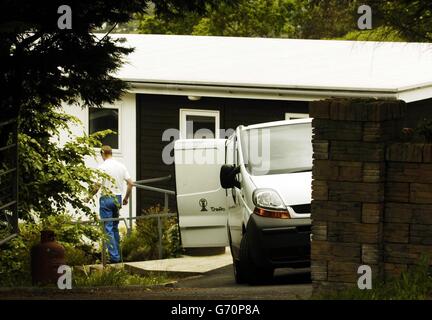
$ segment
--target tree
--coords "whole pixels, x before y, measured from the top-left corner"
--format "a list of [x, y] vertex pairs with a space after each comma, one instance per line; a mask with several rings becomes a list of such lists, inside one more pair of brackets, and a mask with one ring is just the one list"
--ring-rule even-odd
[[228, 4], [222, 4], [217, 8], [213, 10], [209, 10], [206, 16], [200, 20], [198, 24], [193, 27], [193, 34], [198, 35], [235, 36], [252, 37], [289, 37], [294, 35], [295, 28], [292, 23], [292, 15], [296, 1], [290, 0], [243, 0], [238, 2], [235, 7]]
[[240, 0], [235, 3], [223, 3], [218, 6], [206, 6], [203, 12], [190, 14], [183, 20], [174, 20], [151, 10], [138, 16], [139, 24], [138, 30], [142, 33], [175, 34], [183, 34], [225, 36], [270, 37], [308, 38], [316, 39], [340, 37], [357, 28], [357, 9], [359, 1], [355, 0], [328, 0], [324, 1], [318, 0]]
[[432, 3], [427, 0], [423, 0], [411, 1], [405, 0], [385, 1], [371, 0], [366, 2], [373, 8], [374, 15], [377, 19], [379, 26], [384, 26], [396, 30], [401, 37], [409, 41], [424, 42], [428, 42], [432, 41]]
[[[138, 25], [138, 31], [142, 33], [207, 35], [220, 36], [276, 37], [315, 39], [337, 39], [387, 41], [430, 41], [432, 37], [432, 5], [429, 1], [421, 0], [417, 1], [399, 0], [393, 1], [371, 0], [237, 0], [234, 5], [230, 2], [223, 3], [217, 6], [204, 5], [203, 10], [186, 15], [184, 19], [177, 19], [154, 10], [149, 10], [144, 13], [137, 15]], [[358, 30], [357, 23], [359, 16], [356, 9], [363, 4], [371, 5], [373, 15], [373, 30]]]
[[[21, 218], [29, 218], [30, 210], [41, 216], [51, 215], [64, 211], [69, 204], [74, 209], [89, 212], [82, 200], [87, 185], [93, 183], [97, 177], [95, 171], [85, 167], [83, 157], [92, 155], [98, 137], [84, 137], [73, 140], [62, 146], [53, 141], [60, 129], [66, 129], [72, 118], [65, 116], [61, 111], [61, 105], [65, 102], [82, 106], [100, 107], [103, 103], [112, 103], [119, 98], [127, 87], [125, 83], [113, 75], [122, 64], [124, 56], [133, 51], [133, 49], [122, 47], [122, 39], [115, 40], [107, 34], [93, 35], [93, 31], [105, 24], [115, 26], [122, 23], [127, 23], [135, 13], [142, 13], [153, 4], [147, 0], [130, 0], [126, 1], [104, 0], [85, 1], [81, 0], [69, 0], [68, 4], [72, 11], [72, 29], [60, 29], [57, 22], [61, 16], [57, 11], [64, 2], [59, 0], [37, 1], [28, 0], [20, 1], [5, 0], [0, 3], [0, 104], [1, 120], [18, 117], [19, 121], [20, 169], [20, 203], [19, 212]], [[154, 6], [155, 12], [169, 16], [179, 16], [185, 11], [196, 10], [200, 12], [209, 1], [195, 0], [191, 1], [161, 0]], [[6, 164], [4, 159], [0, 158], [0, 171]], [[8, 137], [3, 134], [0, 141], [4, 142]]]
[[139, 22], [139, 32], [143, 33], [172, 34], [186, 34], [220, 36], [237, 36], [260, 37], [282, 37], [293, 36], [292, 13], [298, 0], [241, 0], [234, 2], [222, 2], [215, 6], [211, 4], [207, 4], [202, 11], [189, 12], [183, 19], [178, 19], [150, 10], [145, 13], [138, 16]]
[[357, 0], [302, 0], [298, 2], [298, 6], [294, 15], [294, 22], [296, 26], [296, 37], [308, 39], [329, 39], [343, 36], [349, 32], [357, 29], [357, 9], [361, 2]]
[[19, 195], [20, 199], [19, 212], [19, 218], [30, 221], [40, 218], [44, 219], [52, 215], [63, 213], [70, 206], [73, 210], [94, 218], [93, 213], [88, 206], [86, 199], [90, 185], [109, 177], [95, 169], [86, 166], [85, 157], [95, 157], [95, 148], [101, 146], [100, 139], [110, 131], [100, 132], [89, 136], [85, 135], [77, 137], [71, 137], [66, 141], [60, 142], [57, 137], [61, 131], [71, 134], [69, 127], [72, 124], [79, 124], [79, 120], [49, 105], [39, 106], [38, 113], [29, 108], [22, 108], [20, 115], [21, 120], [32, 118], [32, 122], [20, 120], [19, 147], [20, 160], [19, 171]]
[[[427, 0], [394, 0], [390, 1], [376, 0], [367, 0], [363, 1], [355, 0], [344, 1], [338, 0], [312, 0], [310, 1], [304, 0], [305, 6], [304, 15], [300, 14], [298, 19], [301, 31], [300, 36], [307, 38], [311, 37], [318, 38], [344, 38], [353, 40], [396, 41], [405, 41], [428, 42], [432, 41], [432, 3]], [[373, 18], [373, 30], [358, 31], [356, 22], [358, 18], [357, 9], [362, 4], [368, 5], [372, 8]]]

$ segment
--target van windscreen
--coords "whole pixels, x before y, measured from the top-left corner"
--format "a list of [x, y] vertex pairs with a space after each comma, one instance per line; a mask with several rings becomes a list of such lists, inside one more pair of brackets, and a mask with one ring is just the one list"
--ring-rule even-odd
[[241, 134], [241, 146], [245, 165], [248, 171], [252, 175], [258, 175], [279, 174], [310, 171], [312, 167], [312, 131], [311, 122], [306, 123], [290, 124], [264, 128], [245, 129]]

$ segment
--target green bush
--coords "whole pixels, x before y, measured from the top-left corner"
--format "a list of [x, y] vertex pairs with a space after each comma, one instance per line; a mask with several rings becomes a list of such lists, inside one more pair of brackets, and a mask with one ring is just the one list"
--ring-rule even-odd
[[145, 242], [145, 239], [142, 238], [140, 233], [135, 228], [128, 237], [125, 233], [122, 237], [121, 246], [123, 261], [143, 261], [149, 259], [151, 249], [150, 245]]
[[427, 257], [423, 257], [418, 265], [415, 266], [407, 271], [402, 272], [399, 278], [388, 279], [387, 281], [373, 284], [373, 289], [369, 290], [362, 290], [355, 288], [333, 294], [327, 294], [316, 298], [323, 299], [362, 300], [423, 300], [432, 298], [432, 277], [429, 262], [430, 261]]
[[0, 248], [0, 286], [22, 286], [31, 284], [30, 253], [31, 248], [40, 242], [40, 231], [44, 229], [49, 229], [55, 232], [57, 241], [65, 247], [66, 264], [71, 266], [88, 264], [97, 262], [98, 252], [94, 245], [95, 241], [100, 240], [101, 233], [100, 228], [92, 225], [78, 224], [73, 224], [71, 215], [64, 214], [60, 214], [56, 216], [50, 216], [43, 220], [37, 223], [25, 222], [20, 223], [20, 235], [14, 238], [5, 244]]
[[[129, 236], [123, 234], [121, 245], [123, 261], [138, 261], [159, 259], [159, 247], [157, 219], [153, 218], [138, 220], [134, 229]], [[162, 240], [163, 254], [163, 258], [175, 257], [179, 255], [180, 251], [180, 245], [177, 221], [175, 217], [162, 218], [162, 229], [163, 235]], [[164, 212], [159, 205], [157, 205], [146, 210], [144, 214], [156, 214]]]
[[30, 251], [31, 247], [39, 242], [40, 238], [40, 230], [39, 226], [28, 223], [22, 223], [20, 226], [20, 235], [14, 238], [5, 244], [0, 249], [0, 286], [19, 286], [28, 285], [31, 283], [30, 262]]

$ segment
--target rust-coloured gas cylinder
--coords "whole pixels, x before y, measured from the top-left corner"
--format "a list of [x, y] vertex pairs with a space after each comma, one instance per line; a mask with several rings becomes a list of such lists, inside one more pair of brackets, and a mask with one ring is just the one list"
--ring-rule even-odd
[[50, 230], [43, 230], [41, 233], [41, 242], [38, 244], [32, 247], [31, 254], [31, 264], [32, 280], [33, 284], [57, 284], [58, 279], [61, 274], [58, 273], [58, 269], [61, 265], [65, 265], [65, 248], [56, 241], [54, 232]]

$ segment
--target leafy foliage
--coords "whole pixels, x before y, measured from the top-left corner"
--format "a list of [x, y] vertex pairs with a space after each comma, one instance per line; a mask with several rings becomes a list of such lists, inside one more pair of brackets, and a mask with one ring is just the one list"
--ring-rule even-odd
[[[157, 219], [153, 218], [146, 219], [137, 220], [136, 227], [129, 236], [123, 235], [121, 244], [123, 260], [126, 261], [141, 261], [146, 260], [159, 259], [159, 241], [158, 234]], [[162, 218], [162, 226], [163, 236], [162, 240], [163, 254], [163, 258], [176, 257], [180, 252], [180, 242], [177, 222], [175, 218]], [[155, 214], [164, 212], [159, 205], [147, 209], [144, 214]]]
[[371, 30], [351, 31], [342, 37], [338, 38], [342, 40], [363, 41], [383, 41], [398, 42], [402, 42], [407, 41], [401, 35], [401, 34], [394, 29], [389, 27], [382, 26]]
[[147, 13], [138, 15], [140, 23], [138, 28], [141, 33], [182, 34], [221, 36], [279, 37], [293, 35], [292, 14], [295, 0], [241, 0], [234, 2], [220, 2], [216, 7], [213, 3], [208, 4], [200, 11], [188, 12], [185, 16], [181, 18], [160, 14], [156, 11], [148, 11]]
[[65, 214], [58, 214], [36, 222], [24, 222], [20, 224], [20, 235], [14, 238], [5, 244], [0, 248], [0, 286], [13, 286], [28, 285], [31, 283], [30, 260], [30, 249], [40, 241], [40, 231], [44, 229], [49, 229], [55, 231], [57, 241], [65, 247], [66, 264], [71, 265], [82, 265], [95, 262], [98, 257], [98, 252], [93, 243], [102, 236], [100, 228], [94, 225], [80, 224], [72, 224], [72, 216]]
[[406, 0], [384, 1], [380, 0], [364, 1], [369, 4], [370, 4], [374, 11], [374, 14], [379, 22], [379, 25], [387, 26], [397, 31], [401, 37], [409, 41], [428, 42], [432, 41], [432, 2], [425, 0], [412, 1]]
[[0, 108], [5, 119], [19, 115], [22, 107], [32, 108], [38, 112], [42, 112], [45, 105], [60, 106], [62, 102], [66, 102], [91, 106], [100, 106], [104, 103], [111, 103], [118, 99], [127, 87], [126, 83], [112, 76], [122, 64], [124, 56], [134, 50], [122, 46], [122, 39], [114, 39], [108, 35], [97, 35], [93, 33], [97, 28], [101, 28], [104, 24], [115, 25], [128, 22], [135, 13], [142, 13], [152, 5], [158, 13], [168, 16], [181, 16], [184, 12], [201, 11], [205, 5], [219, 2], [215, 0], [200, 1], [160, 0], [153, 2], [146, 0], [117, 1], [113, 0], [95, 0], [90, 2], [82, 0], [71, 0], [67, 3], [72, 11], [72, 30], [63, 30], [58, 28], [57, 21], [60, 16], [56, 11], [65, 2], [58, 0], [45, 1], [40, 2], [27, 0], [23, 1], [1, 1], [0, 6], [0, 58], [2, 62], [0, 66]]
[[[29, 108], [22, 108], [22, 119], [32, 119], [31, 123], [21, 119], [20, 125], [19, 144], [20, 163], [19, 214], [20, 219], [31, 219], [35, 215], [43, 218], [70, 209], [76, 212], [80, 212], [90, 216], [95, 216], [84, 199], [88, 196], [88, 186], [108, 177], [96, 169], [86, 167], [85, 158], [95, 157], [95, 147], [101, 146], [100, 139], [111, 131], [99, 132], [89, 136], [84, 134], [79, 137], [73, 137], [69, 128], [69, 124], [79, 124], [79, 120], [58, 110], [52, 106], [44, 106], [41, 113]], [[60, 141], [54, 138], [59, 135], [60, 130], [70, 133], [68, 141]]]
[[[200, 11], [186, 14], [186, 19], [180, 19], [162, 14], [154, 10], [149, 10], [136, 16], [139, 23], [138, 31], [142, 33], [207, 35], [219, 36], [280, 37], [315, 39], [340, 39], [374, 41], [432, 41], [432, 4], [427, 0], [417, 1], [399, 0], [393, 1], [367, 0], [240, 0], [235, 2], [228, 1], [218, 5], [204, 6]], [[373, 30], [358, 30], [357, 23], [359, 16], [357, 12], [358, 7], [364, 4], [371, 5], [373, 17]]]
[[151, 10], [136, 16], [140, 23], [138, 30], [142, 33], [177, 34], [184, 34], [222, 36], [269, 37], [314, 38], [325, 38], [340, 37], [356, 29], [356, 6], [358, 1], [352, 0], [348, 1], [334, 0], [329, 1], [287, 0], [241, 0], [234, 2], [227, 2], [221, 3], [217, 6], [211, 6], [207, 5], [203, 11], [199, 12], [187, 13], [185, 19], [175, 19]]
[[[83, 199], [86, 187], [97, 179], [97, 172], [85, 167], [84, 158], [94, 155], [92, 148], [98, 145], [98, 135], [73, 139], [62, 145], [56, 143], [60, 130], [68, 130], [69, 122], [76, 122], [75, 118], [68, 116], [61, 112], [62, 103], [76, 104], [82, 106], [97, 107], [116, 101], [127, 88], [127, 84], [113, 76], [122, 65], [124, 57], [134, 49], [122, 47], [123, 39], [114, 39], [107, 34], [94, 34], [93, 31], [105, 24], [114, 25], [128, 22], [133, 15], [145, 11], [151, 4], [158, 13], [178, 16], [182, 14], [182, 10], [198, 10], [211, 1], [195, 1], [159, 0], [156, 5], [147, 0], [114, 1], [96, 0], [91, 2], [80, 0], [72, 0], [67, 3], [72, 8], [72, 30], [60, 30], [57, 25], [58, 16], [57, 10], [63, 2], [58, 0], [38, 2], [27, 0], [18, 2], [14, 1], [1, 1], [0, 6], [0, 96], [1, 120], [19, 117], [20, 193], [19, 216], [24, 219], [31, 219], [32, 214], [43, 217], [62, 212], [70, 205], [75, 211], [91, 214]], [[1, 147], [8, 137], [1, 135], [0, 139]], [[0, 168], [5, 164], [2, 158]]]
[[358, 31], [357, 26], [357, 18], [358, 20], [357, 9], [362, 2], [357, 0], [303, 0], [298, 2], [295, 11], [294, 17], [295, 23], [297, 29], [296, 33], [296, 37], [310, 39], [328, 39], [341, 37], [352, 31]]

